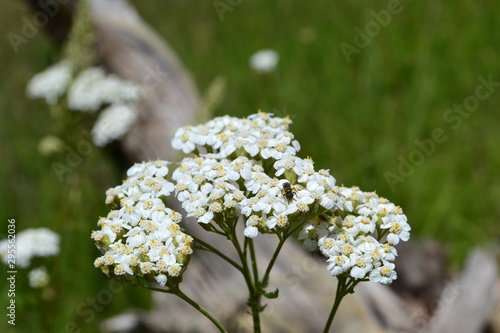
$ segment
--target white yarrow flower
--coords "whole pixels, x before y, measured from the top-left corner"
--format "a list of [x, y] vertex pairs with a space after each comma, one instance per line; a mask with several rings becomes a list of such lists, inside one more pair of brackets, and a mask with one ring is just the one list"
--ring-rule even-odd
[[249, 63], [251, 68], [256, 71], [262, 73], [268, 73], [273, 72], [277, 65], [279, 60], [279, 56], [277, 52], [273, 50], [269, 49], [264, 49], [254, 53], [250, 58]]
[[132, 106], [125, 104], [119, 104], [110, 106], [101, 112], [91, 132], [95, 144], [100, 147], [107, 145], [110, 142], [117, 139], [121, 139], [129, 130], [135, 122], [137, 118], [137, 111]]
[[63, 94], [64, 94], [71, 79], [73, 69], [69, 62], [65, 61], [61, 61], [33, 77], [28, 84], [27, 89], [27, 95], [31, 98], [44, 98], [49, 105], [54, 105]]
[[[330, 214], [338, 215], [330, 220], [326, 216], [322, 219], [306, 223], [298, 238], [304, 240], [304, 248], [311, 250], [315, 249], [314, 243], [317, 242], [321, 253], [327, 257], [328, 269], [332, 275], [346, 274], [351, 278], [361, 280], [367, 279], [385, 284], [391, 283], [397, 277], [392, 262], [398, 253], [394, 247], [400, 240], [407, 241], [410, 235], [410, 227], [405, 216], [400, 208], [395, 206], [386, 199], [378, 197], [374, 192], [364, 192], [355, 187], [350, 188], [334, 187], [326, 190], [330, 197], [328, 205]], [[311, 181], [308, 190], [317, 189], [320, 185], [315, 181]], [[379, 239], [376, 230], [381, 230], [386, 236], [386, 241]], [[322, 205], [326, 202], [323, 196]], [[312, 179], [316, 177], [308, 177]]]
[[103, 255], [95, 260], [94, 265], [109, 276], [118, 276], [125, 281], [133, 282], [135, 277], [150, 281], [154, 279], [161, 287], [172, 283], [179, 283], [180, 279], [174, 279], [181, 274], [192, 252], [192, 238], [181, 231], [179, 224], [182, 218], [180, 214], [167, 207], [164, 201], [175, 189], [174, 185], [164, 178], [168, 173], [168, 162], [157, 160], [135, 164], [127, 172], [128, 178], [121, 185], [107, 191], [106, 202], [118, 209], [111, 210], [106, 218], [101, 218], [97, 224], [101, 229], [92, 233], [92, 237]]
[[92, 67], [81, 72], [70, 87], [68, 93], [68, 106], [71, 110], [78, 111], [95, 111], [105, 104], [122, 104], [137, 101], [144, 95], [143, 89], [139, 86], [132, 82], [121, 80], [115, 75], [107, 75], [102, 68]]
[[397, 278], [397, 275], [394, 269], [395, 267], [394, 263], [385, 262], [384, 265], [378, 267], [372, 270], [369, 277], [370, 281], [374, 282], [378, 282], [382, 284], [389, 284]]
[[103, 97], [104, 93], [100, 88], [100, 83], [104, 80], [106, 75], [102, 68], [91, 67], [79, 73], [79, 74], [68, 90], [68, 106], [71, 110], [78, 111], [95, 111], [99, 109], [104, 101]]
[[[56, 233], [46, 228], [38, 228], [36, 229], [27, 229], [22, 231], [17, 234], [15, 243], [16, 247], [16, 253], [15, 260], [16, 266], [23, 268], [29, 267], [31, 260], [35, 257], [46, 257], [58, 255], [60, 250], [59, 246], [60, 240], [60, 236]], [[7, 250], [8, 246], [8, 240], [2, 240], [0, 243], [0, 252], [3, 261], [6, 265], [8, 262]]]
[[50, 280], [50, 277], [45, 267], [41, 266], [30, 271], [28, 274], [29, 285], [33, 288], [42, 288], [47, 286]]

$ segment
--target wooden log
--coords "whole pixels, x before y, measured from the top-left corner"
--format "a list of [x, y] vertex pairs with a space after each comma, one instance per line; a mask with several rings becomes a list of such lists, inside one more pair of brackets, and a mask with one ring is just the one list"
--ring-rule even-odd
[[495, 304], [499, 301], [497, 298], [497, 290], [498, 268], [496, 262], [495, 257], [485, 251], [475, 250], [468, 255], [464, 270], [460, 277], [449, 282], [443, 291], [439, 300], [437, 310], [430, 323], [428, 333], [452, 333], [456, 332], [479, 333], [486, 327], [491, 317]]
[[171, 148], [170, 141], [177, 129], [185, 125], [196, 121], [199, 98], [198, 92], [189, 74], [175, 53], [165, 40], [158, 36], [148, 24], [140, 18], [136, 11], [124, 1], [89, 0], [98, 37], [98, 47], [101, 58], [109, 70], [124, 78], [140, 84], [147, 92], [147, 97], [139, 105], [139, 120], [127, 135], [121, 146], [132, 162], [158, 158], [174, 160], [178, 154]]

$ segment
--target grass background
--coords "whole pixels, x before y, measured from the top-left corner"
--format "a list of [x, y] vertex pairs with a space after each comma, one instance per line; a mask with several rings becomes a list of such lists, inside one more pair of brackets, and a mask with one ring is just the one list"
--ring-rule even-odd
[[[401, 1], [402, 12], [391, 16], [391, 21], [348, 61], [341, 51], [341, 42], [354, 45], [355, 27], [362, 29], [373, 19], [372, 13], [387, 8], [389, 2], [341, 1], [242, 1], [234, 7], [226, 0], [219, 1], [231, 8], [220, 16], [212, 1], [135, 1], [139, 13], [172, 45], [193, 75], [200, 90], [204, 91], [216, 76], [227, 78], [227, 93], [215, 115], [245, 116], [260, 109], [282, 115], [290, 114], [294, 122], [292, 130], [302, 145], [301, 155], [314, 157], [317, 168], [329, 168], [339, 184], [360, 186], [363, 190], [373, 190], [403, 207], [416, 236], [430, 236], [443, 242], [449, 250], [452, 265], [458, 266], [471, 248], [477, 245], [491, 247], [499, 243], [500, 193], [500, 135], [499, 126], [500, 86], [455, 129], [443, 120], [444, 112], [475, 93], [479, 75], [500, 83], [499, 3], [492, 0], [458, 0], [450, 4], [440, 1]], [[17, 327], [7, 326], [4, 315], [0, 325], [1, 332], [69, 332], [68, 321], [84, 332], [95, 331], [100, 320], [129, 307], [146, 308], [150, 306], [149, 294], [132, 288], [113, 294], [112, 302], [92, 312], [92, 298], [104, 295], [109, 283], [91, 264], [98, 253], [88, 237], [99, 216], [106, 214], [103, 191], [121, 181], [121, 173], [106, 154], [95, 148], [76, 168], [69, 178], [59, 182], [51, 166], [54, 159], [43, 156], [36, 150], [40, 139], [55, 130], [45, 103], [26, 99], [24, 92], [28, 79], [57, 60], [58, 50], [41, 30], [15, 53], [6, 37], [9, 32], [21, 33], [23, 17], [32, 18], [32, 13], [19, 1], [1, 3], [0, 28], [4, 35], [0, 42], [0, 155], [0, 213], [0, 235], [6, 235], [7, 218], [15, 218], [18, 231], [26, 228], [47, 226], [62, 235], [61, 254], [52, 263], [53, 299], [41, 302], [52, 295], [36, 295], [27, 285], [25, 271], [17, 274]], [[414, 141], [430, 139], [435, 128], [441, 128], [447, 137], [411, 174], [391, 187], [387, 180], [387, 172], [397, 174], [401, 158], [408, 159], [418, 148]], [[262, 48], [273, 48], [281, 55], [276, 72], [266, 76], [255, 75], [248, 66], [249, 55]], [[3, 310], [8, 301], [7, 289], [2, 282], [0, 299]], [[64, 163], [64, 154], [57, 161]]]

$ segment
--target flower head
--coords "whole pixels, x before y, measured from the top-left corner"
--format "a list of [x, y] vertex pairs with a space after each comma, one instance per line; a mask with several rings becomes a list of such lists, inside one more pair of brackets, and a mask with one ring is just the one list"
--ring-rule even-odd
[[122, 138], [127, 133], [134, 123], [137, 117], [137, 111], [129, 105], [125, 104], [115, 104], [108, 107], [100, 113], [98, 118], [91, 132], [95, 144], [100, 147], [104, 146], [113, 140]]
[[228, 116], [214, 118], [203, 125], [193, 126], [189, 125], [178, 129], [172, 141], [173, 148], [188, 153], [196, 151], [216, 153], [219, 158], [236, 158], [241, 155], [250, 158], [267, 158], [281, 159], [285, 153], [294, 154], [301, 148], [288, 128], [291, 123], [289, 118], [273, 117], [271, 113], [260, 112], [242, 119]]
[[264, 49], [254, 53], [251, 57], [249, 62], [251, 68], [258, 72], [263, 73], [269, 73], [273, 71], [277, 65], [279, 60], [279, 56], [277, 52], [273, 50], [269, 49]]
[[[30, 266], [31, 260], [36, 257], [45, 257], [54, 256], [58, 254], [60, 250], [59, 246], [60, 240], [60, 236], [56, 233], [46, 228], [39, 228], [35, 229], [27, 229], [20, 232], [16, 235], [15, 242], [16, 253], [15, 260], [16, 265], [22, 268], [26, 268]], [[8, 253], [9, 239], [0, 241], [0, 254], [4, 263], [8, 264]]]
[[58, 100], [66, 91], [71, 79], [73, 71], [71, 64], [67, 61], [61, 61], [42, 72], [34, 76], [30, 81], [27, 87], [27, 95], [31, 98], [44, 98], [49, 105], [54, 105]]
[[338, 187], [333, 187], [332, 191], [337, 197], [337, 204], [326, 213], [322, 219], [313, 220], [306, 224], [300, 234], [299, 239], [304, 239], [304, 247], [309, 250], [316, 249], [315, 243], [323, 255], [327, 258], [329, 272], [335, 276], [344, 274], [354, 279], [363, 280], [367, 279], [384, 284], [390, 284], [397, 276], [392, 262], [397, 254], [395, 246], [400, 240], [407, 241], [409, 236], [410, 227], [405, 216], [400, 208], [371, 192], [364, 192], [355, 187], [350, 188]]
[[42, 288], [46, 286], [47, 286], [50, 281], [50, 277], [48, 273], [47, 274], [47, 269], [43, 266], [41, 266], [30, 271], [28, 275], [29, 285], [33, 288]]
[[68, 91], [68, 107], [74, 111], [95, 111], [105, 104], [121, 104], [136, 101], [140, 99], [144, 93], [141, 87], [131, 82], [122, 80], [115, 75], [107, 75], [102, 68], [96, 67], [91, 67], [79, 73], [75, 80], [70, 87]]
[[[199, 151], [212, 152], [182, 159], [180, 166], [173, 172], [173, 179], [176, 183], [176, 193], [188, 215], [196, 218], [198, 222], [206, 225], [214, 223], [219, 225], [236, 220], [238, 216], [242, 215], [246, 226], [244, 233], [246, 237], [252, 238], [261, 233], [270, 233], [281, 232], [290, 226], [290, 222], [312, 216], [325, 207], [332, 208], [336, 205], [332, 190], [336, 180], [325, 170], [315, 172], [312, 159], [302, 159], [295, 155], [301, 147], [288, 129], [291, 122], [289, 118], [280, 118], [264, 112], [260, 112], [243, 119], [228, 117], [220, 117], [198, 126], [187, 126], [179, 129], [172, 143], [175, 149], [181, 149], [185, 152]], [[290, 187], [288, 197], [284, 195], [285, 191], [283, 187], [286, 182]], [[307, 178], [302, 176], [307, 172]]]
[[113, 74], [106, 74], [102, 68], [96, 67], [91, 67], [78, 72], [75, 68], [74, 64], [67, 60], [62, 60], [57, 64], [34, 76], [29, 83], [27, 89], [27, 96], [34, 98], [44, 98], [48, 104], [53, 105], [65, 94], [67, 95], [67, 105], [70, 110], [76, 111], [93, 112], [105, 108], [99, 116], [92, 130], [92, 136], [95, 144], [101, 147], [116, 139], [120, 139], [127, 133], [134, 123], [138, 114], [134, 104], [146, 95], [144, 89], [132, 82], [123, 80]]
[[179, 224], [181, 217], [179, 213], [172, 210], [166, 206], [166, 199], [174, 189], [174, 185], [164, 178], [168, 173], [168, 162], [158, 160], [136, 164], [127, 171], [128, 178], [121, 185], [107, 191], [106, 202], [114, 208], [105, 218], [101, 218], [98, 223], [100, 230], [92, 232], [92, 237], [104, 255], [95, 260], [95, 266], [101, 269], [107, 275], [130, 282], [134, 276], [145, 283], [154, 282], [162, 286], [172, 286], [180, 282], [180, 275], [184, 271], [192, 253], [192, 246], [193, 238], [181, 231]]

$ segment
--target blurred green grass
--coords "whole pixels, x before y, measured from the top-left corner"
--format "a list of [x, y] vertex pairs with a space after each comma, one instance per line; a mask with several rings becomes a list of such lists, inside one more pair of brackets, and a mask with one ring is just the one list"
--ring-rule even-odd
[[[193, 75], [201, 92], [220, 74], [227, 79], [227, 93], [216, 115], [246, 116], [260, 109], [281, 115], [290, 114], [294, 122], [292, 130], [302, 145], [301, 156], [312, 156], [318, 168], [329, 168], [339, 184], [373, 190], [404, 208], [415, 236], [429, 235], [441, 241], [448, 247], [454, 265], [459, 264], [472, 246], [487, 246], [499, 241], [500, 193], [500, 140], [499, 121], [500, 89], [496, 90], [455, 130], [442, 120], [445, 111], [474, 93], [480, 75], [500, 82], [500, 40], [495, 32], [500, 31], [499, 2], [460, 0], [448, 5], [441, 1], [401, 1], [404, 10], [391, 17], [391, 22], [348, 62], [338, 46], [343, 42], [354, 45], [354, 27], [363, 28], [373, 18], [369, 12], [387, 9], [387, 2], [337, 1], [292, 2], [288, 1], [245, 1], [224, 13], [221, 21], [211, 1], [134, 1], [139, 13], [172, 45]], [[48, 321], [53, 332], [63, 332], [67, 321], [78, 322], [84, 332], [95, 331], [98, 321], [128, 307], [147, 307], [151, 301], [145, 292], [131, 288], [116, 294], [111, 304], [96, 312], [97, 319], [91, 320], [77, 313], [77, 307], [108, 286], [108, 281], [91, 265], [97, 253], [89, 237], [99, 215], [106, 214], [104, 190], [120, 182], [121, 174], [106, 155], [96, 149], [75, 168], [74, 183], [59, 182], [51, 166], [52, 160], [39, 154], [37, 148], [40, 139], [51, 132], [53, 126], [46, 106], [40, 101], [28, 100], [24, 94], [26, 83], [31, 76], [54, 62], [58, 51], [41, 31], [15, 54], [5, 37], [1, 40], [0, 57], [3, 61], [0, 90], [0, 140], [2, 185], [0, 191], [1, 226], [6, 225], [7, 218], [16, 218], [18, 229], [46, 226], [62, 234], [62, 251], [52, 276], [58, 287], [54, 307], [47, 310], [48, 318], [18, 309], [19, 324], [15, 331], [39, 331], [42, 321]], [[448, 138], [410, 175], [392, 189], [386, 178], [386, 172], [398, 173], [399, 155], [406, 159], [417, 147], [413, 141], [428, 139], [435, 128], [442, 128]], [[249, 69], [248, 60], [252, 53], [263, 48], [273, 48], [280, 53], [280, 62], [275, 72], [267, 76], [258, 76]], [[33, 15], [19, 2], [3, 2], [0, 17], [1, 31], [19, 33], [23, 24], [21, 17]], [[29, 290], [20, 289], [17, 297], [22, 301]], [[6, 291], [1, 289], [0, 304], [6, 304]], [[9, 329], [2, 320], [0, 331]]]

